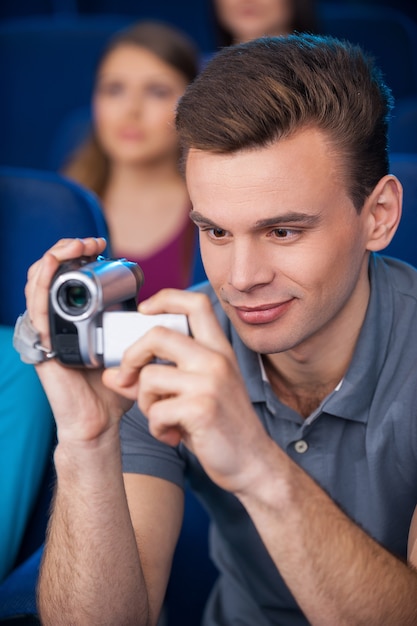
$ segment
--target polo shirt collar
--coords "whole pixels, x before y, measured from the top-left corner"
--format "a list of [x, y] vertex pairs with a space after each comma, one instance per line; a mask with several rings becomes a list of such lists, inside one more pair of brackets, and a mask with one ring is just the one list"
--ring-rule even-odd
[[339, 389], [338, 393], [332, 393], [328, 398], [324, 400], [322, 410], [332, 415], [366, 423], [368, 418], [368, 410], [371, 405], [379, 377], [387, 357], [389, 341], [392, 330], [394, 311], [394, 295], [387, 268], [382, 257], [372, 253], [369, 264], [370, 290], [370, 298], [366, 315], [358, 340], [351, 363]]

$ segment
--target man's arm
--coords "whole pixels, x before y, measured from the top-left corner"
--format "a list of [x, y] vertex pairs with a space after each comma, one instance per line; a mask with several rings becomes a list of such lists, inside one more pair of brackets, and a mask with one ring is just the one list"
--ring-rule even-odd
[[118, 432], [114, 430], [102, 442], [78, 451], [58, 445], [55, 455], [57, 474], [57, 489], [41, 572], [39, 588], [39, 606], [42, 623], [47, 626], [96, 624], [112, 626], [116, 624], [148, 625], [156, 624], [163, 599], [182, 516], [182, 492], [178, 487], [165, 481], [147, 476], [126, 475], [124, 486], [121, 468]]
[[[218, 326], [208, 301], [202, 294], [177, 292], [165, 290], [149, 300], [141, 310], [147, 313], [167, 312], [188, 314], [192, 337], [184, 337], [165, 329], [153, 329], [126, 352], [117, 380], [108, 381], [114, 389], [138, 401], [149, 422], [150, 433], [162, 441], [175, 445], [181, 439], [196, 455], [211, 479], [221, 487], [235, 494], [245, 506], [276, 565], [310, 623], [317, 626], [372, 625], [400, 624], [414, 626], [417, 622], [417, 573], [374, 541], [343, 513], [321, 488], [271, 440], [254, 412], [231, 347]], [[137, 384], [137, 371], [154, 356], [174, 362], [175, 368], [154, 364], [144, 368]]]
[[417, 573], [374, 541], [342, 512], [339, 508], [311, 478], [277, 447], [271, 446], [269, 453], [265, 452], [262, 461], [244, 489], [237, 494], [253, 520], [271, 556], [311, 624], [321, 626], [350, 626], [362, 624], [380, 626], [387, 624], [415, 625], [417, 621]]
[[124, 481], [131, 519], [135, 534], [137, 546], [144, 574], [151, 617], [150, 623], [154, 624], [159, 616], [168, 583], [174, 552], [178, 539], [182, 523], [184, 508], [184, 493], [178, 486], [165, 480], [149, 476], [134, 474], [124, 474]]
[[[178, 487], [150, 478], [126, 479], [126, 489], [122, 474], [119, 429], [120, 417], [133, 403], [103, 386], [102, 371], [65, 368], [53, 359], [37, 365], [38, 374], [48, 396], [57, 425], [58, 444], [55, 453], [57, 484], [54, 506], [40, 575], [39, 604], [43, 624], [53, 626], [66, 625], [155, 625], [162, 601], [182, 512], [182, 495]], [[63, 261], [83, 256], [94, 257], [103, 251], [105, 241], [89, 238], [81, 240], [61, 240], [29, 269], [26, 293], [29, 318], [39, 332], [42, 345], [50, 350], [48, 311], [49, 289], [53, 275]], [[131, 507], [132, 519], [129, 510], [127, 496]]]

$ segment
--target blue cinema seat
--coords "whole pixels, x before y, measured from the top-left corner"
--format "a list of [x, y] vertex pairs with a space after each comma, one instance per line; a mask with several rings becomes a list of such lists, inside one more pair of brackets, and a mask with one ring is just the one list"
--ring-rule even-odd
[[100, 15], [69, 18], [33, 16], [0, 21], [0, 78], [4, 96], [0, 101], [0, 164], [41, 169], [48, 169], [49, 144], [63, 118], [73, 109], [87, 105], [90, 100], [96, 65], [103, 48], [110, 36], [133, 21], [134, 17], [115, 15]]
[[390, 123], [389, 130], [389, 148], [392, 153], [407, 153], [405, 152], [417, 153], [417, 94], [416, 96], [402, 99], [396, 102]]
[[170, 579], [168, 585], [164, 609], [165, 621], [162, 626], [198, 626], [201, 622], [206, 602], [218, 575], [218, 571], [209, 556], [209, 532], [210, 522], [208, 514], [187, 486], [185, 493], [185, 504], [183, 525], [174, 556]]
[[103, 213], [97, 197], [80, 186], [55, 173], [21, 168], [0, 167], [0, 229], [2, 240], [0, 250], [0, 293], [0, 324], [13, 326], [19, 314], [25, 309], [24, 287], [28, 268], [36, 260], [57, 240], [64, 237], [107, 236], [108, 232]]
[[375, 4], [375, 5], [364, 2], [350, 2], [346, 0], [339, 2], [322, 2], [318, 5], [319, 9], [319, 21], [322, 32], [339, 38], [346, 39], [361, 46], [364, 50], [374, 56], [397, 100], [417, 95], [417, 24], [400, 10]]

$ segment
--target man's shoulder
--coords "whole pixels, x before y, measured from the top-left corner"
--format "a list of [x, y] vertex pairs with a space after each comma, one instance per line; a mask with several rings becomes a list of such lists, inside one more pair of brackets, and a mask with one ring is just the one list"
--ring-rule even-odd
[[417, 300], [417, 269], [409, 264], [393, 257], [377, 255], [375, 266], [377, 278], [376, 284], [379, 289], [383, 289], [387, 287], [388, 282], [397, 294], [401, 294], [405, 296], [410, 296], [412, 299]]

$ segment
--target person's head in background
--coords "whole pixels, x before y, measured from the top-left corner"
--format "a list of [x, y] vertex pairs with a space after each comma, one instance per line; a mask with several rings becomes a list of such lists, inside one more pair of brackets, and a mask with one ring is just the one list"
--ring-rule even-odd
[[69, 159], [63, 169], [64, 173], [103, 197], [110, 177], [116, 168], [135, 168], [159, 166], [176, 166], [178, 158], [178, 145], [174, 124], [174, 119], [176, 104], [186, 87], [197, 76], [199, 59], [196, 47], [185, 35], [169, 25], [152, 21], [143, 21], [117, 33], [106, 47], [97, 67], [92, 100], [92, 132], [85, 142]]
[[212, 0], [212, 8], [215, 30], [217, 34], [217, 45], [221, 47], [244, 42], [263, 36], [272, 36], [287, 35], [293, 32], [305, 32], [314, 33], [318, 32], [316, 8], [316, 0]]

